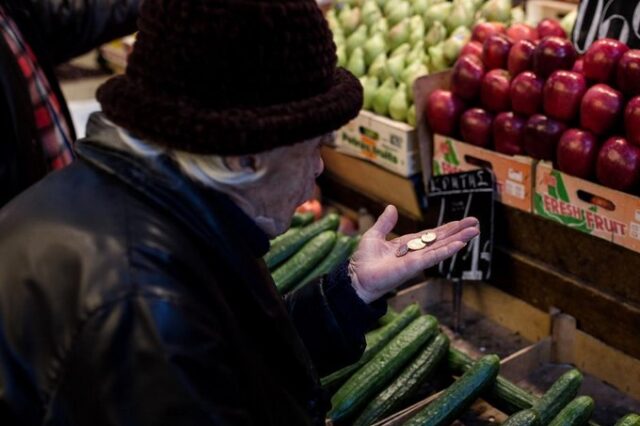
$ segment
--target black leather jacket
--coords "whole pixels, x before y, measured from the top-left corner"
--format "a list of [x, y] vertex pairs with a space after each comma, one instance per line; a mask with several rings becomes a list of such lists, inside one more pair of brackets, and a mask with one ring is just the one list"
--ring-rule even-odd
[[253, 222], [225, 196], [192, 183], [167, 157], [139, 158], [128, 151], [115, 130], [94, 113], [88, 126], [89, 137], [77, 143], [79, 158], [71, 166], [51, 174], [0, 210], [0, 424], [7, 426], [9, 415], [26, 425], [321, 425], [329, 405], [317, 377], [356, 360], [364, 349], [364, 332], [384, 311], [384, 302], [374, 306], [364, 304], [351, 288], [345, 267], [282, 301], [261, 258], [268, 248], [268, 239]]
[[[61, 104], [64, 114], [72, 130], [71, 119], [53, 71], [53, 66], [59, 64], [96, 47], [107, 41], [134, 32], [140, 0], [0, 0], [0, 4], [14, 20], [35, 54]], [[0, 207], [16, 195], [47, 174], [49, 170], [44, 158], [35, 123], [27, 86], [15, 58], [2, 37], [0, 37]]]

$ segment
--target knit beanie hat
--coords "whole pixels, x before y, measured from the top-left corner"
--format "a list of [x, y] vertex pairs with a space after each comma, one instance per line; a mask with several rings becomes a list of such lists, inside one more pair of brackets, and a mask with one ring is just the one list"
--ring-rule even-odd
[[346, 70], [336, 67], [336, 53], [330, 30], [315, 0], [144, 0], [138, 22], [139, 32], [124, 75], [112, 78], [99, 88], [97, 96], [106, 117], [139, 137], [180, 150], [201, 154], [238, 155], [255, 153], [316, 137], [338, 128], [356, 116], [362, 104], [362, 89], [358, 80]]

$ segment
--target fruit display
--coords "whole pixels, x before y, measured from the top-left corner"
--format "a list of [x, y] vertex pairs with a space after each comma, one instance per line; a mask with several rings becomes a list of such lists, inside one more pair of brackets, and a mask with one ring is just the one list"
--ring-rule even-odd
[[[535, 28], [522, 23], [506, 28], [502, 25], [477, 24], [472, 31], [472, 40], [451, 70], [451, 90], [436, 90], [429, 95], [425, 109], [426, 119], [433, 132], [458, 138], [470, 144], [510, 155], [528, 155], [534, 159], [552, 162], [558, 170], [583, 179], [591, 180], [616, 190], [638, 195], [640, 188], [640, 51], [631, 49], [618, 40], [600, 39], [593, 43], [580, 59], [568, 38], [561, 23], [547, 18]], [[483, 43], [481, 54], [477, 53], [476, 41]]]
[[[416, 120], [413, 102], [413, 83], [418, 77], [452, 67], [464, 48], [468, 54], [473, 48], [479, 55], [482, 51], [480, 43], [467, 43], [470, 39], [483, 40], [498, 24], [505, 28], [507, 24], [523, 20], [522, 8], [512, 8], [510, 0], [348, 0], [337, 3], [336, 7], [328, 12], [327, 17], [337, 49], [338, 65], [346, 68], [360, 79], [364, 90], [363, 109], [415, 126]], [[472, 35], [470, 28], [477, 21], [489, 21]]]

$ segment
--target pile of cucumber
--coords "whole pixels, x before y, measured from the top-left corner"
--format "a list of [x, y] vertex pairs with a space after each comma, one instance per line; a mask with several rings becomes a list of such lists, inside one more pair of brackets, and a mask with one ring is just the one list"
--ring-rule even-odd
[[[599, 426], [590, 420], [594, 407], [594, 400], [587, 396], [577, 396], [584, 376], [575, 368], [562, 375], [541, 398], [531, 394], [499, 375], [500, 359], [495, 355], [488, 355], [476, 360], [449, 345], [449, 339], [439, 330], [437, 318], [427, 315], [422, 315], [418, 306], [413, 303], [399, 313], [390, 310], [380, 321], [381, 327], [368, 333], [366, 337], [367, 347], [360, 360], [354, 364], [321, 379], [322, 386], [333, 392], [331, 410], [327, 416], [335, 424], [361, 426], [371, 425], [407, 407], [416, 398], [416, 392], [433, 378], [435, 372], [446, 372], [456, 379], [450, 386], [438, 393], [434, 400], [403, 424], [410, 426], [448, 426], [464, 412], [480, 397], [510, 416], [502, 425], [507, 426]], [[640, 415], [629, 414], [618, 421], [617, 426], [640, 426]]]
[[271, 241], [270, 249], [264, 259], [272, 274], [273, 279], [278, 290], [283, 295], [288, 292], [301, 287], [318, 278], [328, 273], [349, 257], [357, 245], [358, 239], [336, 232], [340, 222], [339, 215], [332, 213], [328, 214], [319, 220], [314, 222], [314, 217], [312, 213], [296, 213], [293, 218], [291, 227], [288, 231]]

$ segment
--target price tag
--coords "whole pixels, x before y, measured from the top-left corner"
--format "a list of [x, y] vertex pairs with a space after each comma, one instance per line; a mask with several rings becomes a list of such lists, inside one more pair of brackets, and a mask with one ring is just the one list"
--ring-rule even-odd
[[435, 223], [439, 226], [447, 222], [459, 220], [471, 216], [476, 217], [480, 223], [480, 235], [469, 242], [465, 248], [451, 258], [441, 263], [438, 268], [440, 274], [448, 279], [477, 280], [485, 280], [490, 279], [493, 243], [495, 180], [493, 173], [488, 168], [466, 172], [432, 177], [429, 183], [427, 218], [428, 223]]
[[617, 39], [627, 44], [632, 48], [640, 48], [640, 1], [636, 0], [582, 0], [579, 5], [578, 12], [572, 35], [572, 40], [578, 52], [582, 55], [594, 41], [603, 38], [612, 38]]

